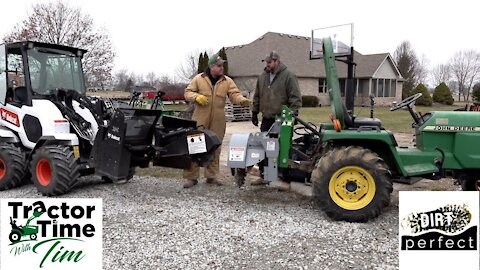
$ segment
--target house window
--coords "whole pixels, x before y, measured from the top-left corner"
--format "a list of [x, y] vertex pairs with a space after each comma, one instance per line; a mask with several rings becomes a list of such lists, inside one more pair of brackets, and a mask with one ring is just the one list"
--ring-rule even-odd
[[384, 79], [378, 79], [377, 88], [377, 97], [384, 97]]
[[392, 97], [396, 97], [396, 80], [392, 79], [391, 81], [390, 79], [391, 87], [390, 96]]
[[391, 91], [391, 85], [390, 81], [392, 80], [388, 79], [385, 79], [384, 82], [384, 86], [385, 88], [384, 93], [384, 97], [390, 97]]
[[395, 85], [396, 87], [396, 81], [392, 79], [372, 79], [372, 93], [377, 97], [395, 97], [396, 95], [396, 90]]
[[326, 79], [324, 78], [320, 78], [319, 81], [319, 93], [328, 93], [327, 90], [327, 86]]

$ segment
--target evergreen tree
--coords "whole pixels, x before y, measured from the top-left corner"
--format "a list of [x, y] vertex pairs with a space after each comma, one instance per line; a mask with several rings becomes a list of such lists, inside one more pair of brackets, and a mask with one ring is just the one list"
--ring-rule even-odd
[[198, 63], [197, 70], [197, 74], [199, 74], [203, 72], [205, 70], [200, 69], [202, 68], [201, 64], [203, 60], [203, 53], [200, 53]]
[[227, 57], [226, 52], [224, 47], [219, 51], [219, 55], [223, 60], [227, 61], [227, 62], [224, 63], [224, 75], [228, 75], [228, 65]]
[[422, 96], [416, 101], [415, 105], [422, 106], [431, 106], [433, 102], [432, 98], [429, 93], [427, 88], [421, 83], [419, 84], [418, 84], [416, 88], [413, 89], [410, 96], [414, 95], [418, 93], [422, 93]]
[[127, 92], [130, 92], [132, 90], [134, 83], [132, 79], [128, 79], [125, 86], [125, 89], [123, 89]]
[[472, 95], [473, 100], [479, 102], [480, 100], [480, 83], [476, 83], [478, 84], [475, 84], [473, 88]]
[[433, 95], [433, 101], [436, 102], [448, 105], [452, 105], [454, 103], [454, 99], [450, 90], [448, 86], [443, 82], [442, 81], [435, 89]]
[[206, 51], [203, 54], [203, 58], [202, 56], [199, 60], [198, 67], [198, 72], [201, 73], [205, 71], [208, 66], [208, 59], [209, 57]]

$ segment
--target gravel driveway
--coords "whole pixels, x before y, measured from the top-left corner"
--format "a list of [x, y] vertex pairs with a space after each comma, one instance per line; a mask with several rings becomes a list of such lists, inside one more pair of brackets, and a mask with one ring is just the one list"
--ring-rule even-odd
[[[227, 184], [219, 187], [208, 185], [202, 181], [195, 188], [183, 190], [181, 179], [172, 179], [135, 176], [130, 183], [120, 185], [106, 184], [96, 177], [88, 177], [65, 197], [86, 198], [103, 198], [104, 211], [103, 260], [105, 269], [301, 269], [398, 269], [398, 190], [457, 190], [451, 180], [433, 181], [424, 180], [411, 186], [396, 184], [391, 206], [378, 218], [367, 223], [334, 222], [318, 209], [310, 197], [293, 192], [281, 193], [272, 188], [247, 186], [243, 189], [236, 188], [224, 165], [222, 169]], [[18, 197], [41, 198], [31, 184], [0, 193], [0, 198], [14, 198]], [[246, 132], [255, 131], [251, 123], [228, 123], [226, 143], [231, 132]], [[226, 164], [226, 151], [223, 151], [221, 163]], [[407, 142], [411, 137], [402, 134]], [[297, 188], [302, 189], [298, 183]]]

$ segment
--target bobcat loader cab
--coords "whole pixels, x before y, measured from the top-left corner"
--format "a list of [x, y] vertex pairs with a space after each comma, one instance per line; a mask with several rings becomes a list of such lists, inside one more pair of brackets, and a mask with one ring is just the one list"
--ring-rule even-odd
[[[31, 42], [19, 42], [0, 46], [0, 77], [1, 135], [3, 141], [20, 142], [25, 148], [32, 149], [36, 146], [41, 137], [49, 137], [56, 140], [65, 145], [79, 145], [78, 136], [70, 131], [70, 126], [67, 120], [59, 109], [48, 97], [60, 89], [74, 90], [81, 95], [85, 95], [85, 87], [81, 63], [81, 59], [85, 51], [64, 46]], [[72, 102], [73, 109], [92, 125], [81, 133], [90, 134], [89, 140], [93, 142], [93, 136], [99, 128], [93, 116], [86, 108], [82, 108], [78, 102]]]
[[[81, 60], [86, 50], [58, 45], [26, 41], [0, 45], [0, 190], [12, 188], [21, 184], [30, 177], [40, 193], [48, 196], [64, 194], [74, 186], [80, 176], [94, 174], [98, 175], [108, 181], [125, 181], [132, 177], [136, 167], [147, 167], [152, 160], [155, 166], [186, 168], [194, 161], [202, 165], [210, 159], [214, 150], [221, 144], [217, 136], [208, 130], [200, 131], [196, 129], [196, 122], [172, 117], [163, 117], [161, 125], [156, 125], [163, 111], [125, 108], [114, 109], [111, 102], [95, 97], [87, 97]], [[190, 143], [187, 138], [201, 138], [201, 145]]]

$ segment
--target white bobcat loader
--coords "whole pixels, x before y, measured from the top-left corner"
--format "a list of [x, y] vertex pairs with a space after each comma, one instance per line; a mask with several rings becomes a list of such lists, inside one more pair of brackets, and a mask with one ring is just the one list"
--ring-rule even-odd
[[132, 177], [137, 166], [146, 167], [152, 161], [154, 165], [178, 168], [187, 168], [193, 160], [201, 165], [210, 159], [213, 152], [220, 144], [217, 136], [209, 131], [200, 131], [196, 129], [196, 122], [170, 116], [163, 116], [160, 124], [161, 111], [123, 108], [114, 109], [109, 101], [85, 96], [85, 87], [81, 60], [85, 50], [65, 46], [26, 41], [0, 45], [0, 190], [13, 188], [31, 179], [40, 193], [49, 196], [59, 195], [68, 192], [77, 182], [80, 176], [94, 174], [111, 181], [125, 181]]

